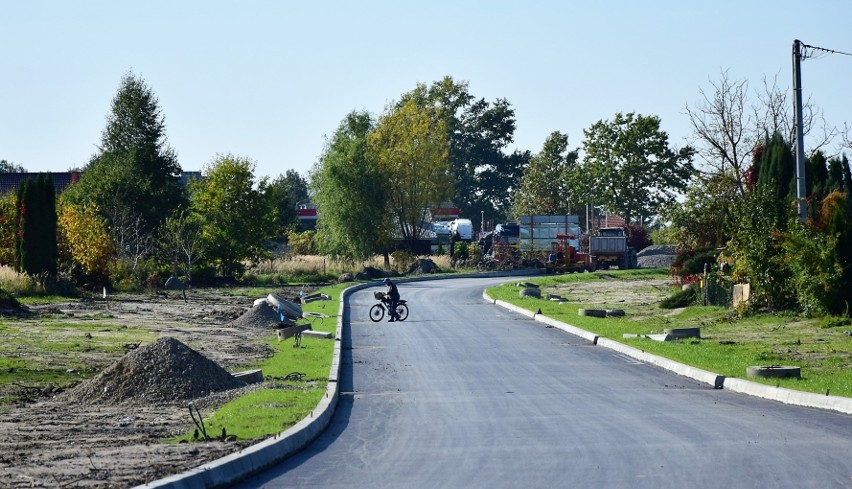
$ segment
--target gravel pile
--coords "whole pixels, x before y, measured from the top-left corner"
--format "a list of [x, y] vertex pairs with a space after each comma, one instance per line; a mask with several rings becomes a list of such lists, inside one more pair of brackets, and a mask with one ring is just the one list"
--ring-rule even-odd
[[638, 268], [650, 269], [653, 268], [669, 268], [673, 262], [676, 256], [676, 245], [652, 245], [641, 250], [637, 255]]
[[[230, 326], [245, 328], [274, 328], [280, 325], [281, 321], [279, 314], [276, 309], [267, 302], [263, 301], [256, 304], [250, 309], [232, 322]], [[292, 323], [292, 321], [285, 321], [285, 323]]]
[[174, 338], [161, 338], [154, 342], [133, 350], [96, 376], [61, 394], [59, 398], [67, 402], [85, 404], [134, 405], [178, 404], [214, 393], [245, 386], [244, 382], [236, 379], [219, 365]]

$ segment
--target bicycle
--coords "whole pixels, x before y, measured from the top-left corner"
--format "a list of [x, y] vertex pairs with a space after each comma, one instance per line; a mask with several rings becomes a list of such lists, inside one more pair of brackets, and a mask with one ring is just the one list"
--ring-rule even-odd
[[[390, 299], [382, 292], [374, 292], [374, 297], [381, 302], [374, 305], [370, 308], [369, 315], [370, 319], [374, 322], [378, 322], [383, 319], [389, 306]], [[396, 310], [397, 320], [403, 321], [408, 317], [409, 311], [405, 300], [401, 299], [397, 301]]]

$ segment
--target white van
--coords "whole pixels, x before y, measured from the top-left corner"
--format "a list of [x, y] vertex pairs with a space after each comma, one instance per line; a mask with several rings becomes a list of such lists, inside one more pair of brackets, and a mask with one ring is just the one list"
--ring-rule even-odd
[[467, 219], [456, 219], [450, 222], [450, 233], [455, 235], [456, 231], [460, 236], [462, 240], [467, 241], [473, 241], [473, 226], [471, 220]]

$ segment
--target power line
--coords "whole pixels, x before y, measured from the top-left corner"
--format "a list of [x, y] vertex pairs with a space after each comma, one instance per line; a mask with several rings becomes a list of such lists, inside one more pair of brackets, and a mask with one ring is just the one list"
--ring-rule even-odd
[[852, 53], [840, 51], [814, 46], [809, 45], [802, 43], [801, 46], [806, 49], [809, 49], [813, 51], [822, 51], [822, 56], [814, 54], [813, 52], [809, 53], [805, 51], [802, 54], [802, 58], [803, 60], [808, 58], [819, 59], [829, 54], [839, 54], [848, 56], [852, 56]]

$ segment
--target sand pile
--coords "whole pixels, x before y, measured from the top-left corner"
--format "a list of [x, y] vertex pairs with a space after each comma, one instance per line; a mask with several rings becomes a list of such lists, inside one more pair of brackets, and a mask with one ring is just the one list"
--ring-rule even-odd
[[236, 379], [219, 365], [174, 338], [161, 338], [154, 342], [133, 350], [96, 376], [63, 393], [62, 398], [67, 401], [86, 404], [131, 405], [173, 404], [181, 403], [217, 392], [245, 386], [244, 382]]
[[[252, 305], [254, 306], [232, 322], [231, 326], [237, 327], [260, 328], [274, 328], [282, 325], [279, 314], [275, 308], [265, 301], [260, 301]], [[291, 325], [295, 324], [294, 322], [287, 320], [284, 325]]]

